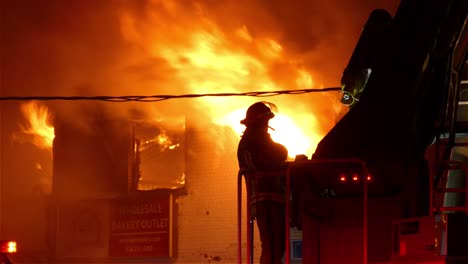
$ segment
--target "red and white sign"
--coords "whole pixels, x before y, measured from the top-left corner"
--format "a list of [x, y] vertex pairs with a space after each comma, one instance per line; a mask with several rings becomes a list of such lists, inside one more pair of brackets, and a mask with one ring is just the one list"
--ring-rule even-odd
[[172, 243], [173, 239], [173, 215], [173, 199], [172, 194], [166, 192], [162, 193], [142, 193], [135, 196], [128, 197], [115, 200], [111, 205], [110, 220], [110, 228], [109, 255], [121, 257], [123, 256], [134, 257], [143, 256], [166, 257], [172, 257], [173, 253]]

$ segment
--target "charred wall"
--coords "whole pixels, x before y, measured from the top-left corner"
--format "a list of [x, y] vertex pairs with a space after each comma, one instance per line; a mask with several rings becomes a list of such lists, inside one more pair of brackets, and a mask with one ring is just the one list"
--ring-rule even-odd
[[68, 121], [62, 120], [57, 120], [55, 128], [55, 136], [53, 148], [54, 166], [53, 164], [53, 194], [59, 199], [78, 199], [103, 197], [110, 194], [115, 195], [126, 193], [128, 184], [129, 158], [128, 154], [131, 146], [131, 136], [130, 138], [131, 127], [129, 122], [104, 119], [95, 119], [88, 130], [78, 128]]
[[[121, 122], [107, 121], [99, 121], [93, 131], [81, 131], [61, 120], [56, 126], [56, 136], [54, 144], [54, 194], [62, 201], [57, 216], [58, 221], [55, 236], [56, 252], [58, 261], [81, 260], [98, 262], [108, 261], [109, 221], [110, 200], [103, 199], [107, 193], [120, 194], [121, 198], [126, 196], [127, 164], [128, 151], [127, 146], [130, 134], [124, 131], [127, 126]], [[176, 252], [174, 258], [157, 259], [158, 263], [208, 263], [219, 261], [226, 263], [236, 263], [237, 239], [237, 175], [238, 167], [236, 157], [238, 137], [231, 128], [216, 125], [209, 122], [202, 124], [188, 121], [185, 131], [185, 163], [186, 183], [183, 187], [173, 191], [176, 205], [174, 221], [176, 246]], [[92, 212], [97, 225], [87, 227], [85, 223], [81, 223], [81, 230], [95, 230], [95, 240], [77, 240], [76, 218], [81, 211]], [[147, 263], [155, 258], [140, 258], [134, 263]], [[122, 261], [129, 260], [123, 256]], [[122, 133], [116, 134], [116, 129]]]

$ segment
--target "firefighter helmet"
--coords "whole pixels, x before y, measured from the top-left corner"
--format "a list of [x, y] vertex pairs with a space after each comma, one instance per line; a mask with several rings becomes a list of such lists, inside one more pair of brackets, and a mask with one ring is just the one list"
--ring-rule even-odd
[[245, 119], [241, 120], [240, 123], [245, 125], [246, 126], [252, 125], [267, 121], [274, 117], [277, 110], [276, 106], [272, 103], [263, 101], [261, 102], [257, 102], [250, 106], [247, 110]]

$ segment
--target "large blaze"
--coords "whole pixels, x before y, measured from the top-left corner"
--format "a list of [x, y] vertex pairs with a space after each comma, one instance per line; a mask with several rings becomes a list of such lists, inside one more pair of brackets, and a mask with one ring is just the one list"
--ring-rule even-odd
[[[291, 115], [291, 116], [279, 113], [270, 121], [270, 127], [273, 128], [269, 130], [273, 140], [286, 146], [288, 150], [288, 155], [290, 159], [294, 158], [297, 155], [303, 154], [310, 157], [321, 137], [321, 135], [314, 131], [309, 131], [310, 127], [314, 127], [316, 121], [312, 115], [296, 113]], [[231, 126], [240, 137], [246, 127], [239, 122], [245, 117], [245, 109], [238, 109], [217, 120], [221, 124]]]
[[51, 114], [46, 106], [34, 101], [30, 101], [32, 102], [25, 103], [21, 105], [21, 110], [26, 120], [26, 122], [21, 126], [22, 132], [30, 138], [32, 143], [38, 147], [44, 149], [52, 149], [53, 141], [55, 136], [54, 132], [54, 128], [51, 123]]
[[[309, 123], [315, 121], [312, 116], [302, 116], [298, 114], [291, 116], [283, 115], [279, 114], [269, 122], [274, 130], [269, 132], [274, 140], [281, 143], [287, 147], [289, 157], [293, 158], [297, 155], [303, 154], [309, 157], [314, 151], [321, 137], [317, 131], [309, 131], [307, 127]], [[301, 118], [303, 119], [305, 123], [301, 123]]]
[[[278, 111], [270, 123], [272, 139], [287, 146], [291, 160], [296, 154], [305, 154], [310, 158], [320, 140], [335, 123], [340, 104], [336, 94], [312, 93], [266, 97], [211, 97], [175, 99], [153, 102], [118, 102], [74, 101], [20, 102], [23, 115], [18, 119], [15, 102], [2, 105], [3, 155], [1, 161], [2, 205], [0, 209], [2, 230], [14, 237], [22, 238], [28, 247], [21, 258], [26, 262], [33, 262], [47, 255], [73, 262], [105, 262], [159, 259], [173, 263], [235, 262], [237, 249], [235, 228], [225, 228], [236, 226], [237, 185], [235, 180], [239, 169], [235, 149], [245, 128], [240, 123], [250, 105], [261, 100], [276, 104]], [[25, 0], [13, 1], [2, 1], [2, 19], [7, 29], [1, 46], [5, 51], [2, 96], [131, 96], [170, 95], [288, 90], [339, 86], [340, 77], [371, 8], [397, 1], [342, 1], [194, 0], [46, 1]], [[170, 257], [148, 256], [114, 257], [109, 255], [110, 240], [117, 237], [129, 242], [126, 246], [140, 249], [140, 233], [133, 233], [131, 238], [109, 234], [109, 215], [115, 196], [129, 201], [140, 195], [151, 195], [175, 188], [174, 195], [173, 225], [176, 231], [172, 240], [175, 255]], [[143, 131], [132, 131], [131, 121], [146, 123]], [[257, 263], [261, 246], [257, 235], [253, 245]], [[128, 187], [144, 190], [166, 189], [153, 192], [127, 193]], [[9, 144], [10, 131], [24, 145]], [[129, 183], [128, 174], [137, 175], [140, 171], [141, 178], [133, 177]], [[159, 234], [150, 234], [152, 242], [160, 238]], [[48, 241], [58, 247], [50, 248], [43, 241]], [[131, 149], [132, 137], [135, 143]]]
[[[245, 24], [227, 31], [206, 16], [202, 7], [198, 7], [196, 15], [184, 16], [184, 6], [180, 3], [168, 1], [152, 1], [143, 22], [134, 13], [123, 11], [121, 19], [121, 31], [126, 40], [144, 50], [150, 57], [162, 59], [173, 69], [172, 85], [178, 87], [179, 92], [203, 94], [210, 93], [286, 90], [312, 88], [315, 84], [311, 73], [301, 66], [300, 62], [286, 54], [282, 45], [273, 37], [252, 34]], [[291, 107], [291, 97], [283, 98], [279, 96], [271, 99], [280, 109], [280, 114], [271, 121], [271, 125], [276, 130], [270, 131], [274, 140], [283, 144], [288, 148], [290, 158], [300, 154], [311, 155], [324, 132], [319, 129], [315, 115], [312, 111], [300, 111]], [[255, 101], [265, 101], [265, 98], [253, 99], [218, 97], [197, 99], [200, 106], [208, 112], [214, 123], [231, 127], [241, 136], [243, 128], [239, 123], [249, 105]], [[318, 103], [294, 101], [295, 105], [312, 104]]]

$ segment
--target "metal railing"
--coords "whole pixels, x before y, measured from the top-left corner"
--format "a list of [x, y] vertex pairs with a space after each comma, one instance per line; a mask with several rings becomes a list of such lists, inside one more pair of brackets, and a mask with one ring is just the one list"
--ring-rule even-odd
[[[249, 184], [249, 179], [245, 178], [246, 186], [246, 212], [247, 234], [248, 236], [246, 245], [247, 249], [246, 253], [246, 257], [249, 263], [253, 263], [253, 220], [249, 209], [250, 203], [251, 192]], [[242, 227], [241, 229], [242, 223], [242, 182], [243, 176], [247, 177], [246, 170], [241, 168], [238, 173], [238, 217], [238, 238], [237, 259], [239, 264], [243, 263], [242, 262]]]
[[[285, 264], [290, 264], [291, 255], [290, 248], [290, 219], [291, 207], [290, 203], [291, 187], [291, 175], [293, 169], [300, 165], [320, 165], [353, 164], [358, 165], [361, 167], [364, 180], [362, 181], [363, 185], [363, 264], [368, 264], [368, 243], [367, 239], [368, 229], [368, 182], [366, 179], [369, 172], [367, 165], [364, 161], [357, 159], [334, 159], [332, 160], [310, 160], [296, 161], [289, 164], [286, 171], [286, 193], [285, 234]], [[253, 223], [254, 221], [250, 213], [249, 207], [251, 203], [250, 199], [251, 195], [251, 192], [247, 175], [245, 170], [241, 169], [238, 174], [238, 240], [237, 263], [242, 264], [242, 182], [243, 176], [246, 176], [246, 195], [247, 199], [246, 208], [247, 238], [246, 245], [247, 249], [246, 254], [247, 263], [253, 264]]]

